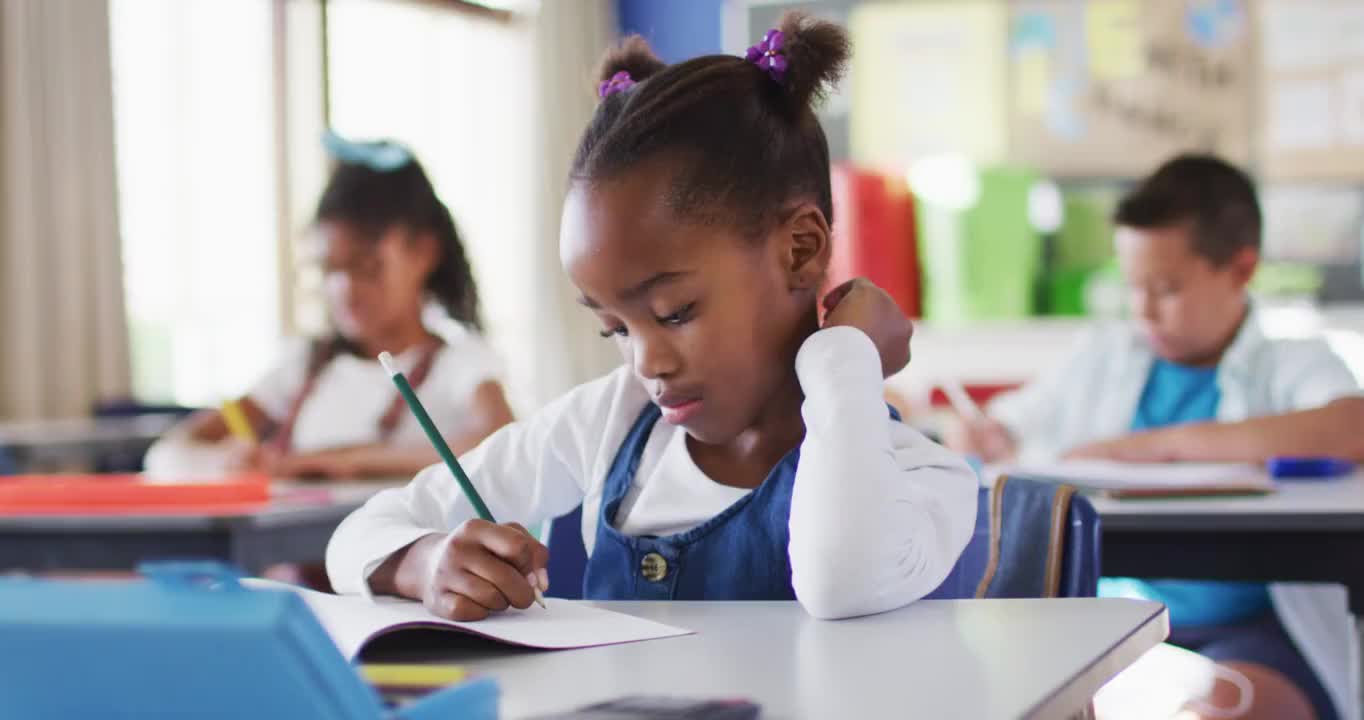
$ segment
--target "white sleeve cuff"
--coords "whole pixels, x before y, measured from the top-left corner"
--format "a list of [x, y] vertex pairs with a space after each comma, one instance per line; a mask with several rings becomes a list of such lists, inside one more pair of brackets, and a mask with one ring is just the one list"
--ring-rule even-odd
[[796, 357], [796, 371], [808, 401], [821, 405], [849, 394], [870, 393], [879, 400], [883, 395], [884, 381], [882, 376], [880, 354], [870, 337], [855, 327], [837, 326], [818, 331], [805, 340]]

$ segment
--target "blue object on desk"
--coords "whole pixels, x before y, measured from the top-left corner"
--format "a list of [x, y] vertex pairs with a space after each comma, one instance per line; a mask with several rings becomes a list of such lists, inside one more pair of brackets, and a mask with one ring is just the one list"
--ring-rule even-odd
[[244, 588], [235, 570], [215, 562], [152, 563], [142, 568], [146, 581], [92, 581], [13, 578], [0, 581], [0, 717], [82, 718], [87, 717], [136, 718], [159, 717], [229, 718], [260, 717], [420, 720], [439, 717], [451, 720], [492, 720], [497, 714], [497, 687], [491, 678], [459, 684], [392, 711], [385, 710], [377, 693], [345, 659], [301, 598], [290, 591]]
[[1278, 457], [1267, 461], [1267, 470], [1272, 478], [1283, 480], [1324, 480], [1351, 474], [1354, 470], [1354, 464], [1346, 460], [1324, 457]]

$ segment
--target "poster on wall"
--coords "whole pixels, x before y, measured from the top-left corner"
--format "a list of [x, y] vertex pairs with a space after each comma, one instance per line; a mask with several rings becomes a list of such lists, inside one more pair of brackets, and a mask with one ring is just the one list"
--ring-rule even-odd
[[1259, 111], [1263, 121], [1259, 150], [1264, 177], [1277, 180], [1364, 180], [1364, 3], [1354, 0], [1259, 0], [1261, 94]]
[[1247, 165], [1251, 157], [1253, 117], [1253, 15], [1246, 0], [1169, 0], [1161, 3], [1136, 0], [1020, 0], [1009, 5], [1007, 50], [1010, 157], [1059, 176], [1126, 177], [1142, 175], [1172, 155], [1187, 150], [1212, 151], [1238, 164]]
[[1007, 137], [1004, 108], [1005, 88], [1004, 53], [1008, 14], [1005, 3], [941, 2], [892, 4], [880, 3], [860, 5], [852, 11], [849, 21], [855, 50], [851, 70], [851, 157], [857, 165], [901, 172], [923, 158], [952, 152], [982, 164], [1002, 161]]

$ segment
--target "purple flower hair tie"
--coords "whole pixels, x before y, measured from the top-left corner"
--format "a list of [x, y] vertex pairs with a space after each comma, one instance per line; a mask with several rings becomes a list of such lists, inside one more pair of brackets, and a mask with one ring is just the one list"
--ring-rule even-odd
[[762, 41], [748, 49], [745, 58], [749, 62], [766, 71], [777, 82], [782, 82], [787, 66], [787, 61], [782, 51], [784, 34], [779, 30], [773, 29], [768, 31]]
[[617, 72], [608, 80], [602, 81], [599, 85], [599, 97], [603, 99], [613, 94], [627, 90], [636, 84], [627, 71], [622, 70]]

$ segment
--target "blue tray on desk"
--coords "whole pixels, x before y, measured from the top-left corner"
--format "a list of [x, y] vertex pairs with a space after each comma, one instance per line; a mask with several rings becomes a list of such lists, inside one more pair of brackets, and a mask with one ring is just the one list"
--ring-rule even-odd
[[475, 679], [434, 693], [397, 709], [386, 709], [378, 694], [343, 656], [300, 597], [288, 591], [242, 588], [236, 572], [217, 563], [162, 563], [144, 566], [145, 581], [97, 581], [0, 578], [0, 717], [65, 718], [343, 718], [359, 720], [491, 720], [497, 717], [498, 689], [492, 678]]

